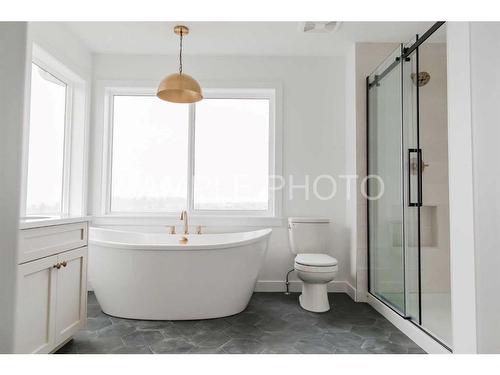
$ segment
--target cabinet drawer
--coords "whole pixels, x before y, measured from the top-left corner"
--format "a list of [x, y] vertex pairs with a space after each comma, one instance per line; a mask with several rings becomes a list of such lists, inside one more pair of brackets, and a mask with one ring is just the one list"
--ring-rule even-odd
[[88, 231], [87, 222], [80, 222], [82, 223], [65, 224], [53, 226], [21, 230], [19, 244], [19, 257], [18, 262], [23, 263], [65, 251], [85, 246], [87, 245], [87, 233]]

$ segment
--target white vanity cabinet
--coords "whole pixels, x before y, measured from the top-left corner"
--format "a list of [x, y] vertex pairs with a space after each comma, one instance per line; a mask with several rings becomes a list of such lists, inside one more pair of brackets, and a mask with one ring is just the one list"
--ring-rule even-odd
[[[87, 280], [87, 244], [88, 222], [82, 222], [24, 229], [20, 231], [18, 277], [17, 291], [15, 347], [15, 353], [48, 353], [53, 351], [70, 339], [72, 335], [86, 324]], [[39, 258], [40, 253], [45, 256]]]
[[71, 338], [73, 334], [86, 324], [87, 285], [87, 279], [86, 275], [87, 265], [87, 247], [83, 247], [78, 249], [59, 254], [58, 258], [58, 262], [62, 267], [56, 271], [57, 277], [56, 286], [57, 290], [56, 295], [55, 326], [55, 340], [56, 346]]

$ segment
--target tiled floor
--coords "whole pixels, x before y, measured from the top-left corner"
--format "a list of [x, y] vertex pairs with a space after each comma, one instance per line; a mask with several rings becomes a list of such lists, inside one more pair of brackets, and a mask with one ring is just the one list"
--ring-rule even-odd
[[89, 294], [88, 303], [88, 323], [86, 328], [78, 333], [73, 339], [56, 353], [236, 353], [424, 353], [424, 351], [368, 305], [354, 302], [345, 294], [330, 294], [331, 309], [328, 313], [317, 314], [305, 311], [299, 307], [297, 293], [288, 296], [281, 293], [255, 293], [245, 311], [237, 315], [219, 319], [196, 321], [142, 321], [117, 318], [108, 316], [102, 312], [93, 294]]

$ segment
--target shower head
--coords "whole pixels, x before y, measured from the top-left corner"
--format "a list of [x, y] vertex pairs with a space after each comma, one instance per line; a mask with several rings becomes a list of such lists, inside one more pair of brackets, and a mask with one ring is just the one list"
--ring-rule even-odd
[[418, 77], [418, 82], [416, 82], [417, 80], [416, 73], [412, 73], [411, 76], [411, 78], [414, 84], [418, 84], [419, 87], [421, 87], [427, 84], [430, 80], [430, 75], [429, 73], [424, 71], [425, 72], [419, 72]]

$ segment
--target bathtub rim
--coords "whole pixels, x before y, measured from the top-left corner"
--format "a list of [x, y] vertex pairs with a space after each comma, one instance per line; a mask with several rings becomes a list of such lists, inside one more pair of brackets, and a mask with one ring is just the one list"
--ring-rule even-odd
[[[232, 234], [255, 233], [255, 236], [244, 240], [211, 244], [157, 244], [149, 244], [131, 243], [111, 241], [91, 239], [91, 233], [96, 230], [104, 231], [128, 233], [155, 233], [151, 232], [132, 231], [112, 229], [97, 227], [89, 227], [89, 238], [88, 243], [91, 245], [96, 245], [110, 248], [114, 248], [128, 250], [153, 251], [171, 251], [180, 250], [184, 251], [188, 250], [192, 251], [213, 250], [239, 247], [262, 241], [269, 238], [272, 232], [272, 228], [267, 228], [253, 231], [237, 232], [232, 232]], [[211, 234], [202, 234], [208, 236]]]

